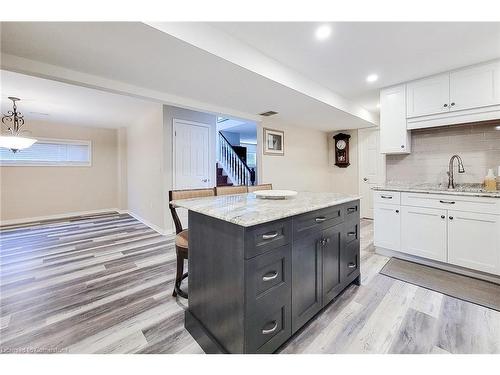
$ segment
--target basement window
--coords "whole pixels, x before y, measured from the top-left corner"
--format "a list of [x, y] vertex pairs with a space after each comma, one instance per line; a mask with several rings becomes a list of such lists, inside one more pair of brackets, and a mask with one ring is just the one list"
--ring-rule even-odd
[[10, 150], [5, 148], [0, 148], [0, 166], [91, 166], [92, 155], [91, 141], [75, 140], [49, 139], [38, 139], [38, 141], [30, 147], [14, 153]]

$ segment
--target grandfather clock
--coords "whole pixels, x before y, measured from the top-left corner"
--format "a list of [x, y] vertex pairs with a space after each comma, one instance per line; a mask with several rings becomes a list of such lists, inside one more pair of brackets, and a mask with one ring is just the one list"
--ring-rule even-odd
[[342, 133], [334, 135], [335, 147], [335, 165], [341, 168], [345, 168], [350, 165], [349, 160], [349, 141], [350, 135]]

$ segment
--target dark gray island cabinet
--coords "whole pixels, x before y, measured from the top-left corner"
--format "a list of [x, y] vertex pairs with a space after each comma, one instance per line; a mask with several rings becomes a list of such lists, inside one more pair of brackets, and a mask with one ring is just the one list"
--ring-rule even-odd
[[[360, 282], [359, 256], [359, 199], [326, 192], [321, 197], [328, 196], [333, 205], [310, 211], [314, 204], [301, 209], [301, 203], [306, 204], [315, 193], [299, 193], [296, 202], [258, 202], [253, 194], [229, 196], [224, 198], [228, 206], [223, 210], [223, 202], [213, 201], [224, 197], [197, 199], [189, 211], [189, 307], [185, 314], [185, 327], [207, 353], [273, 353], [350, 284]], [[190, 208], [187, 200], [178, 202], [181, 207]], [[278, 214], [286, 217], [276, 220], [271, 219]], [[288, 216], [288, 213], [299, 212], [309, 211]], [[273, 208], [282, 212], [271, 212]]]

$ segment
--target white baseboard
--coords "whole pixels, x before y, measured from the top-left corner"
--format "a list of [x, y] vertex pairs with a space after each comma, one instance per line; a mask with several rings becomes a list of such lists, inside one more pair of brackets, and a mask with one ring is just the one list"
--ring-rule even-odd
[[4, 220], [0, 221], [0, 226], [5, 226], [10, 225], [21, 224], [40, 221], [56, 219], [62, 219], [77, 216], [87, 215], [98, 214], [109, 212], [114, 212], [123, 213], [122, 211], [116, 208], [110, 208], [106, 209], [102, 209], [86, 211], [70, 212], [44, 216], [30, 217], [18, 219]]
[[126, 210], [122, 213], [127, 213], [131, 216], [145, 225], [156, 231], [158, 233], [162, 235], [167, 235], [171, 234], [170, 232], [154, 224], [143, 218], [137, 214], [131, 211]]

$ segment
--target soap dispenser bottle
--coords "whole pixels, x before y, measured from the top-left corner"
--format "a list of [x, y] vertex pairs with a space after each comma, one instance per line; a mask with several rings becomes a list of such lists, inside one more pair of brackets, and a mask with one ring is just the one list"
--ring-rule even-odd
[[496, 180], [495, 176], [493, 172], [493, 169], [489, 169], [484, 181], [485, 189], [487, 191], [495, 191], [496, 189]]

